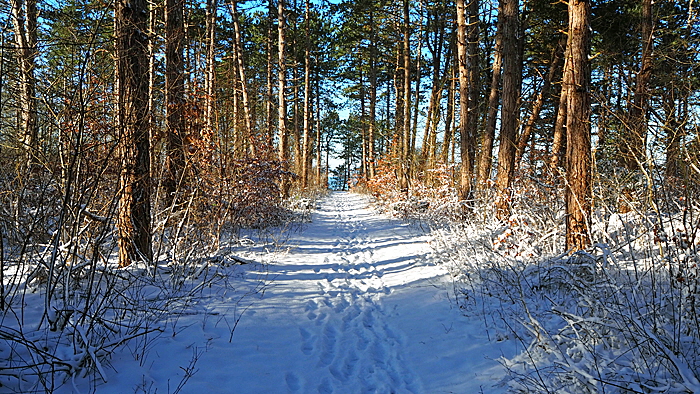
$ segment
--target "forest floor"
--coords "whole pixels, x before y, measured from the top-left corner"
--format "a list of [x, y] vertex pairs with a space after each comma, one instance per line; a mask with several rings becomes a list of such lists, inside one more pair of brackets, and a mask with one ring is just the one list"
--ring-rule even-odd
[[[168, 323], [168, 329], [150, 341], [144, 349], [126, 349], [112, 356], [110, 379], [96, 388], [97, 393], [495, 393], [506, 391], [500, 383], [506, 372], [497, 359], [502, 356], [511, 357], [518, 351], [515, 342], [490, 340], [482, 320], [464, 317], [453, 300], [451, 276], [443, 265], [431, 257], [431, 236], [418, 226], [379, 214], [371, 208], [365, 196], [335, 191], [319, 202], [308, 223], [287, 234], [288, 238], [278, 250], [249, 249], [245, 257], [254, 262], [236, 267], [238, 274], [228, 279], [237, 294], [222, 294], [202, 299], [192, 313], [185, 313]], [[76, 386], [68, 384], [63, 389], [74, 390]]]

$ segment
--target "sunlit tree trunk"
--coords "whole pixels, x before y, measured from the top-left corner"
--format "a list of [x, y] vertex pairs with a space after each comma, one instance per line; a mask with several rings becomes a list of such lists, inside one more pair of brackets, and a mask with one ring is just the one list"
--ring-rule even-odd
[[433, 41], [431, 46], [430, 39], [430, 34], [428, 34], [428, 50], [430, 51], [432, 59], [432, 81], [431, 92], [425, 124], [421, 157], [424, 162], [424, 168], [429, 168], [433, 166], [435, 160], [436, 148], [436, 138], [439, 115], [440, 104], [444, 89], [445, 79], [441, 78], [442, 58], [445, 35], [444, 16], [438, 14], [439, 10], [432, 10], [428, 12], [428, 23], [432, 23], [436, 24]]
[[591, 107], [589, 87], [590, 81], [589, 53], [590, 49], [590, 0], [570, 0], [568, 4], [569, 22], [568, 45], [570, 49], [564, 74], [564, 82], [567, 86], [567, 122], [566, 174], [567, 182], [565, 193], [566, 211], [566, 249], [570, 251], [585, 249], [591, 244], [590, 231], [592, 199], [591, 180], [591, 128], [590, 123]]
[[211, 136], [215, 129], [216, 117], [216, 86], [215, 61], [217, 10], [218, 9], [217, 0], [207, 0], [206, 21], [206, 32], [207, 36], [206, 40], [207, 44], [205, 80], [206, 99], [205, 108], [205, 134]]
[[[551, 149], [550, 168], [554, 175], [559, 175], [560, 167], [564, 166], [566, 139], [566, 124], [567, 112], [568, 90], [568, 86], [563, 80], [562, 83], [554, 128], [553, 141]], [[564, 63], [564, 69], [567, 69], [570, 56], [569, 52], [570, 48], [567, 41], [565, 50]]]
[[302, 188], [307, 189], [309, 181], [310, 163], [309, 157], [310, 153], [311, 127], [311, 110], [310, 106], [311, 100], [311, 76], [310, 31], [309, 22], [310, 7], [309, 0], [305, 0], [305, 31], [306, 35], [305, 44], [304, 86], [303, 121], [302, 164]]
[[[285, 0], [278, 0], [278, 127], [279, 145], [278, 149], [279, 155], [278, 157], [284, 169], [289, 163], [288, 148], [289, 138], [286, 126], [286, 113], [287, 111], [285, 93], [286, 87], [286, 74], [285, 41], [286, 37], [285, 14]], [[284, 199], [289, 196], [289, 181], [283, 178], [281, 191]]]
[[34, 150], [37, 146], [38, 136], [36, 89], [35, 71], [37, 54], [37, 5], [36, 0], [16, 0], [11, 1], [15, 43], [18, 49], [19, 98], [18, 102], [19, 134], [21, 147], [24, 153], [24, 159], [23, 168], [29, 169], [33, 161]]
[[457, 16], [457, 50], [459, 70], [460, 122], [460, 150], [462, 161], [460, 173], [459, 194], [460, 199], [465, 200], [469, 199], [471, 192], [471, 183], [473, 156], [473, 130], [470, 129], [469, 94], [469, 53], [468, 49], [469, 45], [467, 14], [467, 8], [465, 0], [456, 0]]
[[273, 21], [274, 9], [274, 0], [268, 0], [268, 16], [267, 20], [268, 26], [267, 42], [266, 87], [266, 96], [265, 105], [266, 123], [265, 150], [267, 154], [272, 152], [274, 133], [273, 108], [274, 97], [273, 96], [273, 57], [274, 25]]
[[[452, 60], [449, 69], [445, 71], [450, 74], [450, 82], [448, 88], [446, 108], [446, 114], [444, 134], [442, 149], [440, 155], [440, 161], [443, 163], [448, 164], [452, 147], [454, 143], [454, 134], [455, 130], [454, 126], [455, 104], [456, 80], [455, 74], [457, 68]], [[449, 59], [455, 58], [450, 53], [447, 58]]]
[[118, 153], [121, 165], [119, 183], [119, 205], [117, 222], [119, 262], [120, 266], [126, 266], [136, 261], [143, 261], [149, 264], [152, 260], [150, 202], [150, 148], [148, 116], [148, 48], [147, 23], [148, 11], [145, 0], [118, 0], [115, 5], [115, 42], [118, 125], [119, 146]]
[[402, 88], [403, 98], [402, 147], [401, 151], [400, 162], [401, 167], [399, 181], [399, 186], [402, 191], [408, 192], [410, 171], [411, 163], [410, 163], [411, 133], [411, 104], [410, 54], [410, 5], [409, 0], [403, 0], [403, 49], [402, 53], [403, 89]]
[[371, 179], [375, 176], [375, 145], [376, 123], [377, 86], [377, 73], [375, 61], [376, 51], [376, 47], [373, 41], [370, 48], [370, 62], [369, 66], [370, 76], [370, 89], [368, 123], [368, 136], [367, 147], [368, 145], [367, 160], [368, 174]]

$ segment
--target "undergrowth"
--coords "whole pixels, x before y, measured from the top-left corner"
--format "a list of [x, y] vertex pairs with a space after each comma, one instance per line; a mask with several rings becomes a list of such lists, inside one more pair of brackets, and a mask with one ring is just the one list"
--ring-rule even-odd
[[[439, 184], [441, 177], [416, 181], [409, 194], [382, 191], [383, 179], [368, 188], [381, 208], [403, 218], [428, 222], [436, 235], [436, 257], [449, 266], [454, 283], [454, 299], [465, 315], [481, 319], [492, 341], [515, 341], [521, 350], [513, 357], [499, 359], [508, 373], [500, 385], [511, 393], [700, 393], [700, 295], [699, 262], [700, 200], [692, 182], [671, 184], [649, 182], [659, 186], [647, 187], [644, 179], [623, 179], [611, 177], [596, 184], [597, 207], [592, 222], [593, 247], [570, 255], [564, 249], [564, 210], [561, 186], [527, 178], [520, 179], [512, 193], [511, 214], [506, 220], [497, 220], [488, 191], [469, 202], [459, 202], [449, 180], [449, 169], [444, 168], [446, 182]], [[447, 191], [438, 195], [431, 191], [437, 180], [439, 189]]]

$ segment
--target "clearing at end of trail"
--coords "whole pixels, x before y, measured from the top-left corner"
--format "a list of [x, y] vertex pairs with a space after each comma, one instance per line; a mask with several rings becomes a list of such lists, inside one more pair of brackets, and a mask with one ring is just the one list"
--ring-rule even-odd
[[[505, 376], [497, 358], [514, 354], [515, 345], [507, 342], [489, 343], [481, 318], [465, 318], [449, 299], [450, 277], [445, 268], [430, 259], [430, 236], [407, 223], [380, 215], [370, 208], [365, 196], [335, 191], [320, 202], [309, 224], [291, 236], [285, 245], [288, 249], [263, 268], [273, 282], [262, 293], [246, 300], [244, 312], [229, 343], [231, 324], [242, 310], [218, 305], [212, 308], [220, 311], [202, 323], [194, 319], [180, 322], [181, 331], [171, 339], [159, 341], [151, 351], [147, 375], [164, 392], [172, 392], [187, 368], [187, 362], [198, 349], [200, 353], [194, 371], [181, 392], [190, 393], [500, 393], [506, 390], [496, 385]], [[245, 277], [255, 276], [254, 270], [248, 270]]]

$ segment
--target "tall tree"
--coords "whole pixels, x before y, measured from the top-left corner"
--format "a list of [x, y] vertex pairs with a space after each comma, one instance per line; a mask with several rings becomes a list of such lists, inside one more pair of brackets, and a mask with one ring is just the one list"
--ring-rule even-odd
[[503, 67], [501, 121], [498, 161], [498, 171], [496, 181], [496, 186], [498, 195], [496, 205], [499, 216], [503, 218], [509, 214], [510, 190], [514, 175], [517, 130], [518, 124], [521, 71], [520, 55], [518, 57], [519, 23], [519, 0], [501, 0], [499, 16], [502, 16], [501, 26], [503, 31], [502, 38], [503, 50], [502, 55]]
[[410, 4], [409, 0], [403, 0], [403, 44], [401, 54], [403, 76], [402, 81], [403, 104], [401, 150], [400, 160], [401, 170], [399, 181], [399, 186], [402, 191], [408, 192], [409, 182], [410, 182], [411, 160], [410, 156], [411, 152], [411, 80], [410, 75], [411, 67], [410, 36]]
[[304, 64], [304, 91], [303, 114], [303, 140], [301, 149], [302, 151], [301, 170], [302, 174], [302, 188], [306, 189], [308, 187], [310, 168], [311, 121], [311, 54], [310, 31], [310, 2], [307, 0], [305, 2], [305, 41]]
[[118, 0], [115, 4], [115, 47], [116, 67], [117, 117], [119, 144], [119, 156], [121, 165], [119, 183], [119, 204], [117, 225], [119, 237], [118, 243], [119, 261], [120, 266], [126, 266], [136, 261], [143, 261], [147, 263], [152, 262], [150, 180], [150, 151], [148, 101], [148, 37], [145, 33], [148, 29], [147, 19], [148, 11], [145, 0]]
[[206, 58], [205, 81], [205, 89], [206, 97], [204, 114], [205, 130], [205, 135], [212, 136], [215, 126], [216, 118], [215, 112], [216, 106], [216, 60], [215, 56], [216, 52], [216, 28], [218, 4], [218, 0], [207, 0], [205, 20], [206, 36]]
[[493, 149], [497, 120], [497, 116], [499, 107], [501, 74], [502, 66], [502, 34], [501, 19], [500, 15], [497, 25], [495, 41], [494, 58], [492, 65], [491, 83], [484, 131], [481, 138], [481, 149], [478, 164], [476, 185], [479, 190], [483, 190], [487, 188], [492, 169]]
[[568, 4], [569, 23], [567, 60], [564, 72], [564, 83], [568, 92], [566, 104], [567, 108], [566, 127], [567, 136], [566, 159], [566, 173], [567, 183], [565, 192], [566, 212], [566, 249], [570, 251], [584, 249], [590, 245], [590, 226], [592, 201], [591, 178], [591, 157], [590, 94], [589, 89], [591, 72], [588, 58], [590, 50], [590, 21], [591, 5], [590, 0], [570, 0]]
[[[475, 20], [478, 15], [478, 0], [471, 0], [468, 8], [464, 0], [456, 0], [457, 12], [457, 49], [459, 66], [460, 98], [460, 150], [462, 158], [459, 194], [462, 200], [470, 199], [475, 152], [476, 130], [476, 100], [478, 93], [475, 76], [478, 80], [478, 71], [473, 70], [479, 66], [476, 57], [476, 47], [478, 47], [478, 24]], [[467, 19], [467, 12], [469, 12], [469, 23]], [[473, 94], [476, 89], [477, 95]], [[476, 13], [473, 12], [476, 6]]]
[[18, 51], [19, 91], [18, 115], [19, 125], [19, 138], [24, 155], [25, 167], [31, 165], [38, 138], [37, 110], [35, 69], [38, 52], [37, 43], [37, 0], [11, 0], [15, 42]]
[[[287, 109], [285, 93], [286, 87], [286, 65], [285, 50], [286, 40], [285, 11], [285, 0], [278, 0], [278, 113], [279, 159], [283, 166], [287, 167], [289, 159], [289, 137], [286, 125]], [[288, 197], [290, 184], [284, 179], [282, 182], [282, 194], [284, 198]]]

